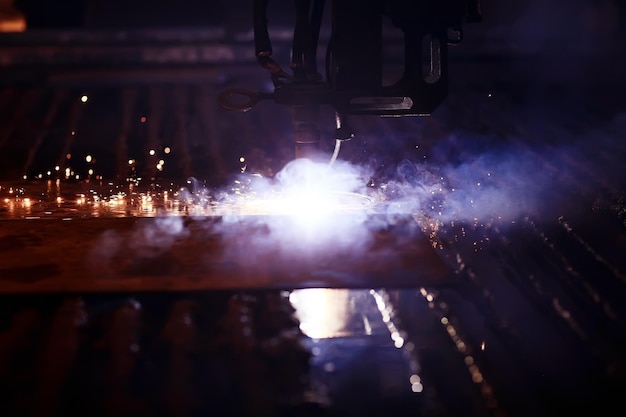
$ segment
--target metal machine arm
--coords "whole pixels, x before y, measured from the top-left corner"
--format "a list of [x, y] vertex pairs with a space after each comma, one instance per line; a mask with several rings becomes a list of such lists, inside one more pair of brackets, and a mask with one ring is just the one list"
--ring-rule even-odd
[[[219, 99], [223, 107], [235, 110], [249, 110], [258, 100], [270, 98], [279, 104], [294, 106], [296, 156], [305, 155], [308, 148], [313, 147], [320, 141], [317, 127], [319, 106], [330, 105], [335, 109], [339, 121], [350, 115], [370, 115], [389, 116], [430, 115], [448, 94], [447, 46], [463, 41], [463, 22], [476, 22], [481, 20], [479, 0], [331, 0], [331, 35], [327, 46], [324, 78], [317, 70], [317, 48], [325, 0], [295, 0], [296, 12], [291, 64], [292, 75], [287, 74], [271, 57], [272, 48], [268, 30], [266, 11], [269, 0], [254, 0], [253, 15], [256, 57], [260, 65], [268, 70], [274, 85], [273, 93], [253, 93], [238, 89], [224, 91]], [[383, 35], [383, 22], [385, 18], [402, 31], [404, 42], [404, 66], [401, 78], [391, 85], [383, 85], [383, 62], [385, 43]], [[231, 97], [238, 94], [248, 95], [250, 101], [242, 106], [232, 105]], [[352, 137], [343, 130], [340, 140]]]

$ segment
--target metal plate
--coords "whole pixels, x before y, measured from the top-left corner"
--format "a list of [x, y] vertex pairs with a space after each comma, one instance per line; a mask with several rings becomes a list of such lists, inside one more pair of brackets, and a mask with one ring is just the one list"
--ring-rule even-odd
[[77, 291], [82, 292], [223, 289], [336, 287], [347, 288], [392, 287], [434, 285], [446, 282], [449, 272], [444, 263], [418, 228], [405, 226], [375, 232], [369, 244], [349, 248], [312, 249], [310, 253], [299, 252], [287, 253], [283, 244], [258, 246], [259, 237], [269, 232], [262, 226], [250, 221], [227, 225], [220, 217], [198, 220], [182, 217], [156, 217], [152, 218], [110, 218], [5, 220], [0, 223], [0, 293]]

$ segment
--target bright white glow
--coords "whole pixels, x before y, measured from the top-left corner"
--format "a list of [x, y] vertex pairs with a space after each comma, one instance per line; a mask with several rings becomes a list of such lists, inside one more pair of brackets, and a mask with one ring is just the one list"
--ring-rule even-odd
[[309, 289], [295, 290], [290, 294], [289, 299], [296, 311], [296, 315], [300, 321], [300, 329], [308, 336], [314, 339], [330, 338], [341, 336], [346, 326], [349, 314], [349, 291], [338, 289], [313, 288]]
[[83, 95], [82, 97], [81, 95], [81, 102], [86, 103], [88, 101], [88, 97], [87, 95]]
[[413, 393], [419, 393], [423, 391], [423, 385], [419, 382], [412, 384], [411, 388]]
[[249, 200], [240, 206], [246, 214], [287, 215], [304, 220], [309, 223], [333, 213], [344, 213], [354, 209], [364, 208], [371, 204], [372, 201], [363, 195], [348, 193], [338, 193], [326, 192], [312, 188], [293, 189], [285, 193], [273, 193], [265, 198]]
[[[245, 193], [246, 198], [237, 202], [235, 207], [229, 206], [229, 210], [234, 209], [242, 214], [286, 215], [303, 218], [309, 222], [313, 219], [328, 215], [332, 213], [351, 212], [369, 208], [373, 203], [372, 199], [358, 192], [363, 190], [363, 186], [356, 170], [344, 167], [335, 168], [321, 163], [315, 163], [307, 159], [298, 159], [288, 164], [276, 177], [276, 181], [272, 183], [264, 179], [260, 179]], [[240, 160], [245, 160], [242, 156]]]
[[404, 344], [404, 339], [402, 337], [398, 337], [398, 338], [394, 340], [394, 346], [399, 349], [400, 348], [402, 348]]
[[[360, 176], [358, 170], [339, 161], [332, 167], [325, 163], [316, 163], [306, 159], [298, 159], [291, 162], [271, 180], [260, 176], [247, 176], [235, 182], [228, 194], [228, 198], [215, 207], [215, 214], [222, 215], [225, 234], [232, 233], [229, 223], [249, 222], [258, 227], [259, 216], [263, 216], [264, 228], [252, 227], [253, 234], [248, 235], [246, 240], [254, 246], [249, 249], [263, 253], [270, 248], [277, 251], [276, 255], [287, 258], [316, 258], [318, 264], [323, 263], [325, 255], [348, 249], [353, 255], [370, 242], [372, 231], [365, 223], [369, 209], [373, 207], [373, 199], [365, 195], [365, 180]], [[241, 236], [234, 236], [234, 251], [240, 252]]]

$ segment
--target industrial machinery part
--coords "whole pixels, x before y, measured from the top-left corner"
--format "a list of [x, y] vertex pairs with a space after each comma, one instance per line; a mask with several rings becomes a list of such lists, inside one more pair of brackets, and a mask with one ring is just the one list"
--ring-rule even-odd
[[[314, 145], [320, 141], [317, 126], [319, 105], [331, 105], [340, 119], [348, 115], [413, 116], [431, 114], [448, 93], [447, 45], [461, 43], [463, 36], [463, 23], [481, 21], [479, 0], [332, 0], [330, 35], [325, 55], [324, 76], [318, 71], [317, 52], [325, 0], [295, 0], [296, 20], [294, 30], [290, 76], [273, 58], [266, 13], [269, 0], [255, 0], [253, 14], [255, 50], [258, 63], [269, 71], [274, 87], [273, 93], [255, 93], [240, 89], [225, 90], [219, 97], [220, 104], [226, 109], [244, 111], [251, 109], [259, 100], [272, 98], [276, 103], [294, 107], [296, 154], [299, 146]], [[383, 68], [385, 41], [383, 34], [384, 18], [400, 30], [404, 39], [403, 70], [399, 80], [384, 86]], [[343, 132], [336, 139], [343, 140], [352, 136]], [[244, 103], [237, 103], [238, 96], [245, 97]]]

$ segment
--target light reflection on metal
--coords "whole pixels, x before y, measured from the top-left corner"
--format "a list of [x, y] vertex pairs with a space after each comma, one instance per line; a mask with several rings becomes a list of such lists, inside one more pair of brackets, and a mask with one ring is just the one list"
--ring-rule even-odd
[[[442, 311], [447, 309], [445, 303], [437, 301], [437, 294], [429, 291], [422, 286], [419, 290], [420, 295], [428, 302], [428, 308], [440, 314], [440, 322], [446, 331], [458, 351], [463, 357], [464, 363], [467, 368], [471, 378], [474, 383], [480, 386], [480, 390], [483, 397], [488, 408], [496, 410], [499, 406], [494, 394], [491, 386], [486, 380], [483, 374], [472, 355], [472, 349], [465, 341], [460, 334], [458, 330], [452, 322]], [[483, 341], [481, 345], [481, 350], [484, 350], [485, 342]]]
[[396, 348], [400, 349], [404, 349], [404, 356], [408, 359], [410, 368], [413, 373], [409, 378], [410, 387], [412, 392], [417, 393], [423, 392], [424, 388], [419, 373], [421, 369], [415, 351], [415, 345], [411, 342], [406, 342], [406, 333], [398, 329], [393, 320], [394, 311], [389, 299], [389, 294], [384, 290], [370, 290], [370, 294], [374, 297], [375, 301]]
[[395, 325], [392, 320], [392, 315], [393, 311], [390, 305], [386, 305], [385, 298], [389, 296], [383, 290], [378, 291], [370, 290], [370, 294], [374, 297], [375, 301], [389, 332], [396, 348], [402, 348], [404, 344], [404, 340], [403, 333], [400, 332]]
[[606, 259], [594, 248], [585, 240], [580, 236], [577, 233], [564, 216], [560, 216], [558, 219], [559, 224], [565, 229], [569, 236], [570, 236], [581, 245], [582, 245], [589, 254], [594, 257], [596, 261], [608, 268], [617, 279], [623, 283], [626, 283], [626, 273], [622, 272], [620, 268], [610, 262]]
[[[162, 214], [206, 217], [230, 215], [243, 216], [273, 215], [290, 217], [304, 220], [296, 222], [312, 226], [330, 223], [336, 214], [351, 213], [365, 213], [376, 206], [377, 200], [369, 195], [346, 192], [326, 192], [318, 190], [312, 194], [299, 190], [279, 191], [267, 190], [262, 193], [252, 191], [246, 181], [235, 181], [230, 190], [226, 190], [227, 197], [218, 199], [215, 193], [201, 184], [190, 182], [181, 188], [172, 183], [152, 183], [144, 185], [141, 177], [127, 178], [125, 182], [104, 182], [94, 169], [86, 171], [85, 179], [71, 168], [57, 165], [55, 169], [63, 173], [59, 178], [42, 181], [25, 181], [20, 184], [3, 183], [0, 189], [0, 205], [6, 206], [11, 201], [15, 202], [11, 216], [19, 217], [30, 215], [36, 211], [49, 211], [63, 215], [72, 210], [79, 210], [72, 215], [121, 216], [153, 216]], [[30, 212], [20, 213], [32, 205]], [[5, 218], [8, 211], [4, 211], [0, 216]], [[161, 169], [166, 161], [160, 159]], [[128, 164], [134, 164], [136, 160], [130, 159]], [[83, 211], [89, 206], [88, 213]]]
[[550, 256], [559, 261], [565, 271], [577, 281], [578, 281], [591, 300], [602, 306], [602, 311], [612, 320], [617, 321], [619, 318], [616, 312], [616, 310], [607, 299], [600, 294], [594, 287], [592, 283], [589, 279], [579, 272], [557, 248], [547, 234], [540, 230], [533, 220], [526, 216], [524, 219], [525, 224], [531, 228], [529, 229], [538, 236], [543, 244], [550, 250]]
[[[346, 343], [361, 347], [365, 344], [397, 352], [391, 355], [402, 363], [402, 371], [390, 362], [380, 369], [382, 379], [384, 375], [406, 381], [407, 385], [393, 385], [395, 392], [404, 394], [421, 393], [425, 390], [420, 373], [421, 369], [418, 361], [414, 343], [406, 341], [406, 334], [394, 325], [394, 310], [389, 295], [386, 291], [313, 288], [291, 291], [289, 298], [295, 310], [295, 314], [301, 323], [300, 328], [306, 336], [310, 337], [315, 367], [321, 367], [327, 375], [342, 371], [342, 359], [334, 353], [332, 346], [342, 346]], [[325, 399], [327, 393], [323, 390], [315, 389], [317, 398]], [[349, 354], [344, 360], [359, 362], [358, 355], [356, 359]], [[355, 354], [359, 355], [364, 353], [357, 348]], [[390, 338], [394, 345], [388, 344]]]
[[350, 290], [337, 289], [313, 288], [309, 289], [295, 290], [291, 292], [289, 299], [296, 311], [296, 315], [300, 322], [300, 328], [304, 334], [313, 339], [324, 339], [344, 336], [348, 334], [347, 326], [350, 314], [349, 310]]

